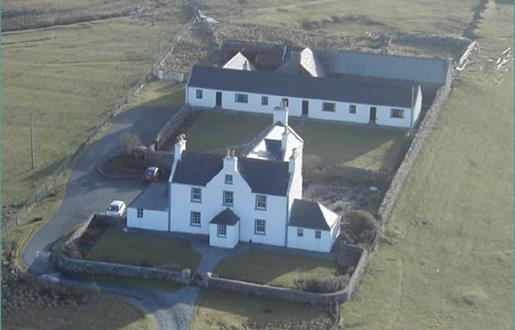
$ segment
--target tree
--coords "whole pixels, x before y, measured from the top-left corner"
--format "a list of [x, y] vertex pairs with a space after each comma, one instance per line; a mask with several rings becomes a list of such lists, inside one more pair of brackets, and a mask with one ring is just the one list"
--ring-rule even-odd
[[366, 243], [370, 243], [374, 236], [378, 228], [377, 222], [373, 215], [366, 211], [360, 210], [356, 210], [350, 212], [345, 215], [342, 227], [344, 236], [346, 243], [355, 244]]
[[133, 155], [136, 148], [142, 145], [142, 143], [138, 136], [134, 134], [125, 133], [120, 136], [119, 140], [123, 153], [127, 155]]

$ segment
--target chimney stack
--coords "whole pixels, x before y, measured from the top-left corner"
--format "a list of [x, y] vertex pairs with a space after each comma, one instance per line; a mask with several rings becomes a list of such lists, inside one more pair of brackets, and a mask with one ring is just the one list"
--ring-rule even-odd
[[248, 64], [247, 60], [244, 60], [243, 66], [243, 70], [246, 71], [248, 70]]
[[296, 147], [292, 150], [292, 154], [290, 158], [289, 159], [289, 173], [292, 174], [298, 170], [297, 168], [300, 164], [299, 153]]
[[174, 160], [178, 160], [177, 161], [181, 160], [182, 156], [182, 154], [186, 149], [186, 138], [185, 134], [181, 134], [177, 137], [177, 141], [175, 145], [174, 146]]
[[287, 106], [286, 108], [282, 102], [280, 107], [276, 107], [274, 108], [273, 113], [273, 120], [274, 124], [276, 124], [280, 123], [285, 126], [288, 126], [288, 111]]
[[223, 166], [224, 170], [231, 172], [236, 172], [237, 170], [238, 163], [238, 159], [235, 154], [235, 150], [231, 150], [227, 149], [226, 155], [223, 160]]

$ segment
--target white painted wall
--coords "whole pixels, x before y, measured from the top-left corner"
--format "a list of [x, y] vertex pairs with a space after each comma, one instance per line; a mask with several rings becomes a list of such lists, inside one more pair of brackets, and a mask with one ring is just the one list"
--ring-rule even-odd
[[297, 231], [298, 227], [288, 226], [288, 247], [291, 248], [303, 249], [308, 250], [322, 252], [329, 252], [331, 249], [334, 242], [330, 231], [321, 231], [321, 239], [315, 239], [315, 230], [311, 229], [303, 228], [303, 237], [297, 237]]
[[214, 246], [225, 248], [234, 248], [237, 244], [239, 240], [239, 223], [235, 224], [237, 225], [232, 226], [226, 225], [226, 238], [218, 237], [217, 232], [217, 224], [209, 224], [209, 245]]
[[415, 127], [421, 111], [422, 105], [422, 100], [423, 96], [422, 95], [422, 91], [420, 86], [418, 86], [417, 89], [417, 93], [414, 106], [413, 107], [413, 117], [412, 126], [410, 127]]
[[[389, 107], [378, 106], [376, 114], [376, 123], [382, 126], [403, 127], [407, 127], [405, 128], [411, 127], [412, 119], [412, 111], [410, 108], [394, 107]], [[404, 118], [391, 118], [391, 112], [392, 108], [404, 110]]]
[[129, 207], [127, 211], [127, 227], [132, 228], [137, 228], [142, 229], [164, 231], [168, 231], [168, 211], [162, 211], [150, 210], [144, 209], [142, 218], [137, 218], [137, 209]]
[[[366, 124], [370, 122], [370, 108], [374, 106], [377, 108], [376, 117], [376, 122], [378, 125], [398, 127], [411, 127], [412, 123], [412, 112], [410, 108], [394, 107], [405, 110], [405, 114], [404, 118], [390, 118], [390, 111], [392, 107], [387, 106], [328, 101], [329, 102], [335, 103], [335, 112], [323, 111], [323, 100], [303, 98], [286, 97], [289, 101], [288, 108], [290, 116], [302, 116], [302, 101], [306, 99], [309, 103], [309, 110], [308, 117], [315, 119], [341, 121]], [[222, 108], [232, 110], [248, 112], [272, 114], [276, 106], [280, 105], [283, 96], [260, 94], [232, 91], [222, 91]], [[216, 90], [208, 89], [203, 89], [203, 99], [196, 99], [196, 87], [188, 87], [188, 91], [186, 94], [186, 102], [192, 106], [213, 108], [216, 104]], [[248, 95], [248, 103], [241, 103], [235, 102], [235, 94], [242, 93]], [[269, 100], [268, 105], [261, 105], [261, 96], [268, 96]], [[417, 97], [420, 107], [415, 106], [415, 109], [419, 114], [422, 101], [420, 92]], [[350, 114], [350, 105], [356, 105], [356, 113]]]
[[[285, 196], [279, 196], [267, 195], [267, 210], [259, 210], [255, 208], [256, 196], [241, 175], [234, 168], [224, 167], [205, 187], [201, 187], [202, 191], [202, 203], [191, 202], [191, 186], [173, 183], [171, 189], [171, 227], [173, 231], [197, 234], [209, 234], [209, 222], [218, 214], [228, 207], [223, 204], [223, 191], [232, 191], [234, 196], [233, 212], [240, 217], [239, 240], [248, 241], [279, 246], [285, 246], [287, 216], [287, 201]], [[266, 235], [254, 234], [255, 219], [262, 219], [266, 221]], [[190, 226], [190, 211], [197, 211], [201, 213], [201, 227]], [[225, 184], [225, 174], [233, 175], [233, 184]]]

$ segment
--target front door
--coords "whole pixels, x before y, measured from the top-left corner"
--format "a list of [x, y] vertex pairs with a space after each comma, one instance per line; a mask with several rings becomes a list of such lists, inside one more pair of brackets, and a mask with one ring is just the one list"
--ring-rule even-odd
[[373, 123], [376, 121], [376, 114], [377, 108], [375, 107], [370, 107], [370, 122]]
[[304, 116], [308, 116], [309, 110], [309, 101], [307, 100], [303, 100], [302, 103], [302, 115]]
[[222, 105], [222, 92], [216, 92], [216, 107], [221, 107]]

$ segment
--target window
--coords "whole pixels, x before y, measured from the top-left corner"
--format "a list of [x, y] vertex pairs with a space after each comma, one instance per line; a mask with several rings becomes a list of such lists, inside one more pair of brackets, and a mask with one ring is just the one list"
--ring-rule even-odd
[[267, 202], [266, 195], [256, 195], [256, 209], [265, 210], [266, 210], [267, 204]]
[[322, 110], [324, 111], [331, 112], [335, 112], [335, 103], [329, 102], [323, 102], [322, 106]]
[[202, 99], [203, 97], [203, 90], [199, 89], [197, 89], [196, 92], [196, 98], [198, 99]]
[[233, 184], [233, 176], [231, 175], [225, 175], [225, 184]]
[[192, 211], [190, 214], [190, 224], [191, 226], [200, 227], [201, 225], [201, 213], [199, 212]]
[[289, 102], [288, 98], [282, 98], [281, 103], [281, 104], [283, 107], [287, 107], [289, 106]]
[[261, 99], [261, 104], [265, 106], [268, 105], [268, 96], [262, 96]]
[[144, 212], [142, 208], [138, 208], [137, 211], [137, 216], [138, 218], [142, 218], [143, 216], [143, 212]]
[[264, 235], [265, 235], [266, 231], [266, 221], [261, 219], [256, 219], [255, 222], [255, 234]]
[[217, 236], [223, 238], [227, 237], [226, 236], [226, 232], [227, 232], [226, 228], [226, 224], [217, 224]]
[[197, 188], [193, 187], [192, 189], [191, 187], [191, 201], [194, 202], [200, 203], [201, 201], [201, 188]]
[[233, 206], [233, 192], [228, 191], [224, 191], [223, 194], [223, 205], [228, 206]]
[[349, 105], [349, 113], [351, 114], [355, 114], [356, 112], [356, 105]]
[[248, 103], [248, 95], [246, 94], [236, 93], [235, 96], [235, 102], [240, 103]]
[[297, 231], [297, 236], [299, 237], [303, 237], [303, 228], [298, 228]]
[[400, 109], [394, 109], [396, 108], [392, 109], [391, 110], [390, 117], [393, 118], [404, 118], [404, 110]]
[[315, 239], [321, 239], [321, 232], [320, 230], [316, 230], [315, 233]]

